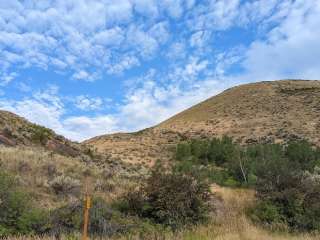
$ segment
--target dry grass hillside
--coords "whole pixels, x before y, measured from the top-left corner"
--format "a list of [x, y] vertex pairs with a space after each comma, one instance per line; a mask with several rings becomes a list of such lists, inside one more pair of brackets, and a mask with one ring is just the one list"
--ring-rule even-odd
[[237, 141], [243, 144], [252, 144], [258, 142], [272, 142], [281, 143], [296, 139], [307, 139], [316, 145], [320, 145], [320, 81], [289, 80], [262, 82], [243, 85], [229, 89], [211, 98], [184, 111], [156, 126], [136, 133], [116, 134], [100, 136], [89, 140], [84, 143], [96, 148], [100, 152], [110, 154], [110, 158], [122, 160], [126, 162], [148, 165], [158, 159], [167, 161], [170, 157], [170, 149], [179, 141], [190, 138], [198, 138], [227, 135], [232, 137]]
[[52, 130], [36, 124], [32, 123], [25, 119], [11, 112], [0, 110], [0, 146], [7, 147], [12, 147], [17, 150], [25, 148], [31, 149], [31, 151], [40, 152], [46, 152], [49, 154], [56, 154], [71, 158], [73, 158], [86, 164], [94, 164], [102, 168], [109, 168], [114, 171], [121, 172], [140, 171], [144, 167], [139, 165], [139, 169], [136, 169], [137, 165], [133, 167], [116, 158], [112, 158], [112, 156], [109, 152], [102, 154], [95, 152], [90, 146], [71, 141], [63, 136], [57, 134]]
[[84, 149], [81, 145], [73, 142], [60, 135], [58, 135], [50, 129], [34, 124], [19, 116], [10, 112], [4, 111], [0, 111], [0, 144], [7, 146], [20, 146], [39, 147], [65, 155], [73, 157], [81, 155]]
[[101, 159], [101, 163], [91, 161], [87, 162], [83, 161], [82, 157], [74, 157], [66, 156], [45, 150], [46, 149], [27, 147], [8, 147], [0, 146], [0, 169], [6, 171], [16, 178], [18, 185], [31, 194], [40, 206], [51, 209], [75, 200], [80, 198], [82, 193], [85, 173], [89, 171], [91, 178], [90, 185], [95, 195], [103, 197], [107, 201], [111, 200], [117, 197], [127, 190], [140, 176], [141, 172], [135, 166], [131, 166], [119, 163], [105, 162]]
[[37, 199], [39, 203], [45, 207], [54, 207], [58, 205], [72, 200], [79, 197], [83, 182], [84, 174], [89, 168], [93, 179], [92, 185], [98, 194], [105, 193], [108, 198], [116, 195], [127, 187], [129, 179], [135, 179], [146, 171], [142, 166], [133, 165], [111, 159], [109, 155], [98, 154], [88, 147], [78, 143], [69, 140], [62, 136], [58, 135], [50, 129], [34, 124], [21, 117], [6, 111], [0, 111], [0, 170], [3, 170], [17, 177], [19, 184], [30, 192]]

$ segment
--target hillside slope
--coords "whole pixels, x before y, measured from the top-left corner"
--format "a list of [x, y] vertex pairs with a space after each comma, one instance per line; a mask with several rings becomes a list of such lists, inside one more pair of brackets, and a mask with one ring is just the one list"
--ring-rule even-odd
[[65, 155], [72, 156], [76, 156], [80, 155], [83, 150], [81, 145], [73, 142], [69, 140], [62, 136], [58, 135], [50, 129], [34, 124], [19, 116], [10, 112], [4, 111], [0, 111], [0, 144], [7, 146], [18, 146], [39, 147], [58, 153]]
[[184, 111], [156, 126], [136, 133], [116, 134], [100, 136], [89, 140], [84, 143], [95, 147], [100, 152], [108, 152], [113, 157], [129, 162], [149, 164], [158, 159], [170, 159], [170, 148], [176, 143], [184, 139], [193, 138], [219, 137], [223, 135], [231, 136], [238, 142], [244, 144], [252, 144], [258, 142], [267, 142], [284, 143], [290, 140], [301, 139], [307, 139], [316, 145], [320, 145], [320, 81], [290, 80], [262, 82], [243, 85], [229, 89], [211, 98]]
[[242, 143], [250, 143], [260, 141], [270, 141], [281, 142], [297, 138], [306, 138], [316, 144], [320, 144], [320, 81], [288, 81], [263, 82], [244, 85], [226, 90], [222, 93], [203, 102], [175, 116], [156, 127], [160, 129], [173, 129], [178, 132], [190, 135], [220, 136], [225, 134], [233, 137]]

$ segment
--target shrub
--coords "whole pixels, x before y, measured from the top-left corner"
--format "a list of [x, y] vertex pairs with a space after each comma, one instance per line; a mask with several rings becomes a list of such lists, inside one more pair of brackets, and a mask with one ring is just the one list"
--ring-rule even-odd
[[292, 168], [291, 162], [283, 160], [282, 163], [265, 169], [267, 172], [263, 175], [259, 175], [259, 178], [257, 186], [257, 192], [258, 200], [257, 211], [254, 211], [255, 216], [263, 223], [273, 224], [284, 223], [292, 229], [305, 230], [320, 230], [320, 226], [319, 222], [320, 218], [320, 175], [316, 170], [311, 173], [309, 172], [302, 172]]
[[[89, 223], [89, 231], [91, 235], [107, 236], [111, 236], [117, 233], [126, 231], [129, 227], [124, 223], [121, 220], [117, 219], [117, 215], [102, 198], [94, 198], [92, 202], [92, 207], [90, 208]], [[75, 233], [81, 231], [83, 224], [83, 204], [79, 201], [68, 204], [52, 211], [51, 213], [52, 231], [59, 234], [69, 233]]]
[[52, 130], [49, 129], [38, 125], [34, 124], [31, 130], [31, 137], [33, 141], [33, 142], [43, 144], [41, 145], [45, 145], [49, 139], [53, 134]]
[[176, 172], [168, 172], [158, 167], [152, 170], [152, 171], [150, 176], [142, 186], [137, 190], [132, 191], [125, 196], [125, 200], [126, 204], [123, 204], [122, 210], [141, 217], [150, 219], [157, 223], [165, 225], [175, 229], [181, 226], [189, 224], [194, 224], [205, 220], [209, 209], [209, 204], [210, 192], [207, 184], [195, 176], [187, 175]]
[[320, 158], [318, 159], [317, 153], [318, 152], [313, 149], [311, 144], [304, 140], [303, 141], [295, 142], [290, 142], [285, 150], [285, 154], [287, 158], [291, 161], [295, 168], [299, 169], [308, 170], [312, 170], [314, 166]]
[[251, 215], [252, 213], [254, 219], [257, 220], [258, 220], [266, 224], [271, 225], [275, 223], [279, 223], [284, 220], [283, 219], [280, 213], [280, 209], [273, 203], [268, 201], [261, 201], [252, 209], [251, 210]]
[[51, 181], [50, 180], [49, 185], [53, 190], [55, 194], [63, 196], [70, 195], [79, 195], [81, 187], [81, 185], [80, 181], [69, 176], [61, 175], [56, 177]]
[[191, 156], [191, 150], [189, 144], [185, 143], [180, 143], [177, 145], [176, 152], [176, 159], [180, 161], [189, 159]]
[[29, 234], [42, 233], [47, 231], [49, 227], [47, 213], [43, 210], [34, 208], [31, 197], [26, 193], [18, 189], [15, 179], [11, 176], [5, 173], [0, 171], [0, 205], [1, 209], [0, 214], [0, 237], [11, 235], [24, 234]]
[[83, 208], [81, 204], [81, 202], [77, 201], [68, 204], [59, 208], [53, 210], [50, 214], [51, 221], [52, 225], [52, 230], [56, 233], [68, 233], [78, 231], [80, 231], [81, 227], [82, 219], [82, 214]]

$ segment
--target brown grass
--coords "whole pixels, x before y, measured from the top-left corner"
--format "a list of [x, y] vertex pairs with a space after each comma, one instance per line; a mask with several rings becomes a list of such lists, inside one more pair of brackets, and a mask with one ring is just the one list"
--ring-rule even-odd
[[[80, 158], [76, 158], [64, 156], [47, 151], [41, 148], [20, 147], [16, 148], [12, 147], [6, 147], [0, 146], [0, 167], [15, 176], [20, 185], [26, 190], [30, 192], [42, 207], [50, 208], [54, 208], [66, 203], [66, 202], [74, 200], [74, 196], [63, 197], [55, 195], [50, 186], [50, 181], [59, 176], [68, 176], [73, 180], [78, 182], [82, 185], [84, 179], [83, 174], [86, 170], [90, 170], [92, 177], [91, 185], [95, 190], [95, 194], [103, 198], [107, 201], [112, 201], [136, 183], [129, 175], [124, 175], [116, 172], [110, 177], [104, 175], [105, 169], [100, 167], [93, 163], [85, 164]], [[48, 168], [55, 169], [51, 176], [48, 175]], [[110, 171], [110, 167], [106, 169]]]

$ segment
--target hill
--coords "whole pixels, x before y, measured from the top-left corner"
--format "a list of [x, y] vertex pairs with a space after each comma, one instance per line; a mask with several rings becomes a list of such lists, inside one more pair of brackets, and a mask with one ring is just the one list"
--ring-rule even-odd
[[116, 194], [126, 188], [122, 187], [131, 185], [126, 183], [127, 179], [134, 178], [144, 170], [143, 168], [126, 164], [121, 161], [113, 161], [108, 154], [100, 154], [95, 152], [87, 146], [69, 140], [62, 136], [58, 135], [52, 130], [39, 125], [34, 124], [19, 116], [10, 112], [4, 111], [0, 111], [0, 175], [4, 172], [14, 176], [17, 181], [19, 186], [22, 187], [36, 199], [38, 205], [44, 207], [58, 207], [80, 197], [81, 193], [84, 176], [90, 175], [93, 180], [91, 184], [94, 188], [96, 193], [111, 199]]
[[80, 144], [71, 141], [60, 135], [58, 135], [52, 130], [36, 124], [34, 124], [19, 116], [10, 112], [4, 111], [0, 111], [0, 144], [7, 146], [15, 146], [40, 147], [61, 154], [75, 157], [82, 154], [83, 148]]
[[170, 157], [170, 149], [179, 141], [191, 138], [197, 138], [220, 137], [226, 134], [242, 144], [252, 144], [260, 142], [269, 143], [285, 143], [291, 140], [306, 139], [316, 145], [320, 146], [320, 81], [294, 80], [283, 80], [279, 81], [261, 82], [243, 85], [231, 88], [178, 114], [154, 127], [134, 133], [121, 133], [101, 136], [85, 141], [85, 143], [96, 148], [100, 152], [108, 152], [112, 158], [117, 158], [129, 163], [139, 163], [147, 165], [158, 159], [167, 161]]

